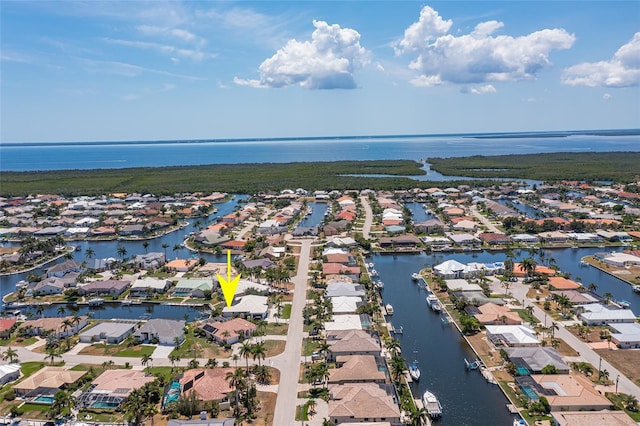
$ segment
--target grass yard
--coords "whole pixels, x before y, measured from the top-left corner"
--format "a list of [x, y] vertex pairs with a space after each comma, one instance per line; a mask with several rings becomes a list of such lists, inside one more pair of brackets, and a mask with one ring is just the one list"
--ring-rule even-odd
[[311, 356], [313, 352], [319, 350], [321, 342], [323, 342], [321, 340], [309, 339], [305, 338], [303, 340], [301, 354], [304, 356]]
[[292, 304], [286, 304], [283, 306], [282, 313], [282, 319], [290, 319], [291, 315]]
[[284, 351], [286, 345], [286, 341], [278, 340], [265, 340], [264, 343], [265, 343], [266, 357], [271, 357], [280, 354]]
[[268, 323], [265, 328], [265, 334], [268, 335], [286, 335], [288, 331], [288, 324], [280, 323], [277, 324], [273, 323]]
[[81, 350], [80, 354], [86, 355], [103, 356], [131, 357], [136, 358], [140, 358], [145, 355], [152, 355], [155, 349], [155, 346], [143, 345], [137, 345], [129, 347], [122, 345], [94, 344]]

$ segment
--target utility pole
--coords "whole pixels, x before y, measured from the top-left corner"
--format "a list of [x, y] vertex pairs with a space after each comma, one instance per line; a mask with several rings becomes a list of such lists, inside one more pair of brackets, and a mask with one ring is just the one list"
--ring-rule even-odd
[[618, 394], [618, 385], [620, 376], [619, 373], [616, 377], [615, 388], [615, 393]]

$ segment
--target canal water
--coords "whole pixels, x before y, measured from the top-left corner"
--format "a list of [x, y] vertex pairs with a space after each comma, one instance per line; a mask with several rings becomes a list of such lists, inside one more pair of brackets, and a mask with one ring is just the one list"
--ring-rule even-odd
[[311, 214], [305, 217], [299, 222], [298, 226], [303, 227], [311, 227], [320, 225], [324, 219], [324, 215], [328, 207], [328, 203], [310, 202], [306, 205], [312, 209]]
[[[422, 376], [419, 382], [411, 385], [416, 398], [421, 397], [426, 390], [432, 391], [439, 399], [443, 407], [443, 418], [437, 423], [445, 425], [511, 425], [513, 420], [506, 407], [508, 401], [498, 386], [487, 383], [478, 371], [467, 371], [463, 359], [474, 360], [474, 353], [454, 325], [443, 325], [440, 315], [433, 312], [426, 304], [427, 291], [412, 280], [410, 275], [426, 267], [431, 267], [448, 259], [454, 259], [464, 263], [476, 262], [491, 263], [506, 260], [505, 252], [452, 253], [401, 255], [372, 255], [366, 262], [373, 262], [383, 284], [382, 297], [385, 304], [390, 303], [394, 308], [394, 315], [389, 317], [394, 327], [403, 327], [403, 334], [396, 336], [400, 342], [403, 356], [407, 362], [417, 360]], [[597, 293], [611, 292], [617, 300], [625, 299], [631, 302], [631, 307], [637, 315], [640, 308], [640, 297], [632, 292], [631, 286], [616, 278], [589, 266], [580, 266], [580, 258], [604, 249], [595, 248], [575, 249], [568, 248], [553, 250], [547, 249], [543, 251], [545, 263], [553, 258], [563, 272], [570, 273], [572, 279], [580, 281], [587, 285], [592, 282], [598, 284]], [[514, 262], [533, 255], [527, 250], [515, 250]], [[535, 260], [541, 264], [538, 253]]]

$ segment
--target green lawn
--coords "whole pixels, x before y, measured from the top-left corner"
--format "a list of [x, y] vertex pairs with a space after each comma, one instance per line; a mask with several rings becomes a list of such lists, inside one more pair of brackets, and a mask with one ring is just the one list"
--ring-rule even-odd
[[155, 346], [141, 345], [140, 346], [136, 346], [129, 348], [124, 349], [114, 354], [114, 356], [123, 357], [136, 357], [140, 358], [145, 355], [152, 355], [156, 348]]
[[266, 325], [265, 330], [265, 334], [268, 335], [286, 335], [288, 331], [288, 324], [278, 323], [280, 324], [270, 323]]
[[539, 323], [540, 321], [535, 317], [529, 314], [526, 310], [522, 309], [519, 309], [515, 310], [523, 321], [530, 323]]
[[35, 372], [41, 369], [46, 364], [43, 362], [23, 362], [25, 363], [21, 363], [21, 370], [23, 374], [24, 378], [29, 376]]
[[[623, 409], [621, 402], [621, 399], [619, 395], [612, 392], [606, 392], [605, 395], [614, 405], [616, 410], [620, 410]], [[625, 409], [624, 411], [636, 422], [640, 422], [640, 411], [634, 411], [636, 412], [630, 411]]]
[[321, 341], [317, 340], [309, 339], [304, 338], [306, 339], [303, 339], [302, 350], [302, 355], [305, 356], [311, 356], [313, 352], [319, 350]]
[[292, 304], [286, 304], [283, 306], [282, 313], [282, 319], [290, 319], [291, 314]]

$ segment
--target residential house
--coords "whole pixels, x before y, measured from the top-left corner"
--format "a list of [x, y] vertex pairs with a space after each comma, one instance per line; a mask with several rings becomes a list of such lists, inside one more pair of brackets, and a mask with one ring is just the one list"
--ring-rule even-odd
[[142, 343], [158, 343], [159, 345], [170, 346], [176, 346], [180, 344], [184, 341], [184, 330], [186, 322], [183, 320], [159, 319], [150, 319], [133, 333], [136, 340]]
[[56, 277], [61, 278], [68, 273], [73, 272], [78, 272], [78, 273], [82, 271], [82, 264], [74, 260], [66, 260], [47, 269], [46, 273], [47, 277]]
[[108, 344], [119, 344], [129, 335], [133, 333], [136, 323], [134, 322], [119, 322], [115, 321], [113, 322], [102, 322], [89, 329], [82, 332], [79, 335], [80, 342], [85, 343], [91, 343], [101, 341], [103, 341]]
[[609, 326], [612, 330], [611, 337], [611, 342], [615, 344], [618, 348], [623, 349], [640, 348], [640, 323], [610, 323]]
[[487, 303], [482, 305], [481, 305], [476, 308], [478, 312], [473, 315], [482, 325], [491, 325], [502, 324], [517, 325], [523, 323], [517, 312], [512, 311], [506, 307], [498, 305], [494, 303]]
[[555, 426], [582, 426], [591, 425], [614, 426], [637, 426], [637, 423], [628, 415], [623, 411], [600, 410], [598, 411], [552, 411], [551, 414]]
[[63, 390], [69, 385], [75, 382], [87, 373], [87, 371], [78, 371], [70, 370], [64, 367], [45, 366], [20, 382], [13, 385], [16, 394], [24, 399], [27, 398], [42, 396], [48, 396], [53, 397], [58, 391]]
[[332, 308], [332, 312], [334, 315], [345, 314], [352, 314], [356, 313], [358, 307], [363, 304], [361, 297], [354, 297], [345, 296], [341, 297], [331, 297]]
[[338, 368], [330, 370], [330, 375], [328, 379], [328, 384], [364, 383], [385, 383], [386, 378], [384, 372], [379, 369], [375, 356], [369, 355], [353, 355], [349, 356], [339, 356], [336, 360]]
[[507, 244], [511, 241], [508, 235], [499, 233], [492, 233], [487, 232], [479, 234], [479, 238], [484, 244], [489, 245], [494, 245]]
[[166, 260], [164, 253], [160, 252], [148, 252], [150, 253], [141, 254], [134, 256], [133, 263], [138, 266], [142, 269], [147, 270], [157, 269], [164, 265]]
[[589, 379], [579, 374], [559, 374], [549, 375], [536, 374], [529, 376], [519, 376], [515, 379], [521, 387], [526, 386], [533, 390], [537, 395], [545, 397], [549, 403], [552, 411], [602, 410], [612, 408], [612, 403], [606, 397], [596, 390]]
[[267, 258], [258, 258], [260, 259], [247, 260], [243, 262], [243, 266], [250, 270], [260, 267], [262, 271], [266, 271], [268, 269], [276, 267], [276, 264]]
[[366, 294], [365, 289], [360, 285], [355, 285], [348, 282], [340, 281], [328, 282], [325, 292], [326, 297], [330, 298], [343, 296], [350, 297], [361, 297]]
[[5, 339], [9, 338], [12, 332], [13, 331], [17, 321], [17, 318], [0, 318], [0, 338]]
[[167, 262], [165, 266], [167, 270], [177, 272], [189, 272], [198, 265], [198, 262], [192, 259], [175, 259]]
[[394, 237], [384, 237], [380, 238], [379, 243], [381, 248], [395, 248], [399, 249], [412, 250], [417, 248], [421, 244], [421, 240], [417, 237], [413, 235], [401, 235]]
[[576, 282], [566, 278], [558, 276], [552, 276], [548, 278], [549, 282], [549, 288], [552, 290], [577, 290], [582, 286]]
[[233, 368], [216, 368], [214, 369], [192, 369], [185, 371], [179, 380], [181, 393], [184, 397], [194, 392], [197, 400], [203, 403], [217, 401], [220, 405], [220, 409], [225, 410], [229, 409], [233, 390], [226, 378], [226, 373], [233, 372]]
[[211, 278], [182, 278], [177, 282], [175, 287], [173, 290], [173, 295], [181, 297], [185, 297], [204, 298], [206, 292], [212, 293], [214, 286]]
[[3, 386], [8, 383], [16, 380], [20, 377], [21, 373], [21, 364], [17, 363], [10, 364], [0, 365], [0, 386]]
[[324, 327], [326, 331], [347, 330], [354, 330], [363, 329], [363, 320], [367, 315], [345, 314], [341, 315], [337, 315], [333, 316], [332, 321], [324, 322]]
[[610, 325], [616, 323], [632, 323], [636, 322], [636, 316], [630, 309], [618, 309], [598, 303], [594, 303], [581, 306], [582, 311], [579, 315], [579, 319], [588, 326], [599, 325]]
[[570, 366], [563, 361], [563, 357], [556, 349], [548, 347], [516, 347], [514, 348], [505, 348], [511, 362], [519, 369], [526, 369], [529, 374], [540, 374], [544, 367], [551, 365], [556, 368], [556, 371], [561, 374], [568, 374], [571, 370]]
[[118, 409], [127, 399], [132, 392], [155, 380], [154, 375], [149, 375], [142, 371], [129, 369], [107, 369], [92, 381], [92, 385], [77, 398], [77, 406], [87, 409], [91, 408], [104, 409]]
[[495, 346], [520, 347], [537, 346], [541, 343], [537, 338], [533, 329], [525, 325], [486, 325], [487, 337]]
[[227, 320], [222, 320], [206, 321], [198, 327], [211, 339], [218, 343], [225, 344], [232, 344], [236, 343], [241, 339], [250, 337], [257, 330], [257, 325], [242, 318], [235, 318]]
[[93, 281], [85, 284], [79, 287], [79, 291], [81, 295], [108, 296], [119, 296], [127, 290], [131, 284], [129, 281], [119, 280], [106, 280], [102, 281]]
[[337, 425], [347, 422], [388, 422], [394, 426], [402, 424], [400, 417], [400, 412], [397, 404], [385, 388], [375, 383], [359, 383], [355, 384], [333, 385], [329, 387], [329, 417], [332, 422]]
[[150, 277], [146, 277], [144, 278], [138, 278], [131, 286], [130, 295], [139, 297], [142, 296], [150, 296], [156, 293], [164, 293], [168, 289], [171, 284], [170, 280]]
[[245, 295], [240, 298], [235, 305], [223, 308], [223, 317], [233, 317], [238, 316], [246, 318], [261, 319], [266, 319], [268, 312], [268, 299], [266, 296], [252, 295]]
[[351, 355], [363, 355], [380, 356], [381, 348], [378, 335], [364, 330], [351, 329], [353, 330], [327, 331], [326, 335], [327, 342], [330, 347], [328, 358], [331, 361], [335, 361], [337, 357]]
[[444, 232], [444, 225], [439, 219], [431, 219], [421, 222], [415, 223], [414, 228], [415, 232], [421, 234], [440, 234]]
[[77, 321], [74, 322], [74, 317], [69, 316], [67, 317], [45, 317], [24, 321], [19, 327], [23, 333], [29, 336], [39, 336], [43, 337], [50, 334], [57, 338], [61, 339], [75, 334], [85, 327], [87, 324], [88, 317], [85, 316], [77, 317]]

